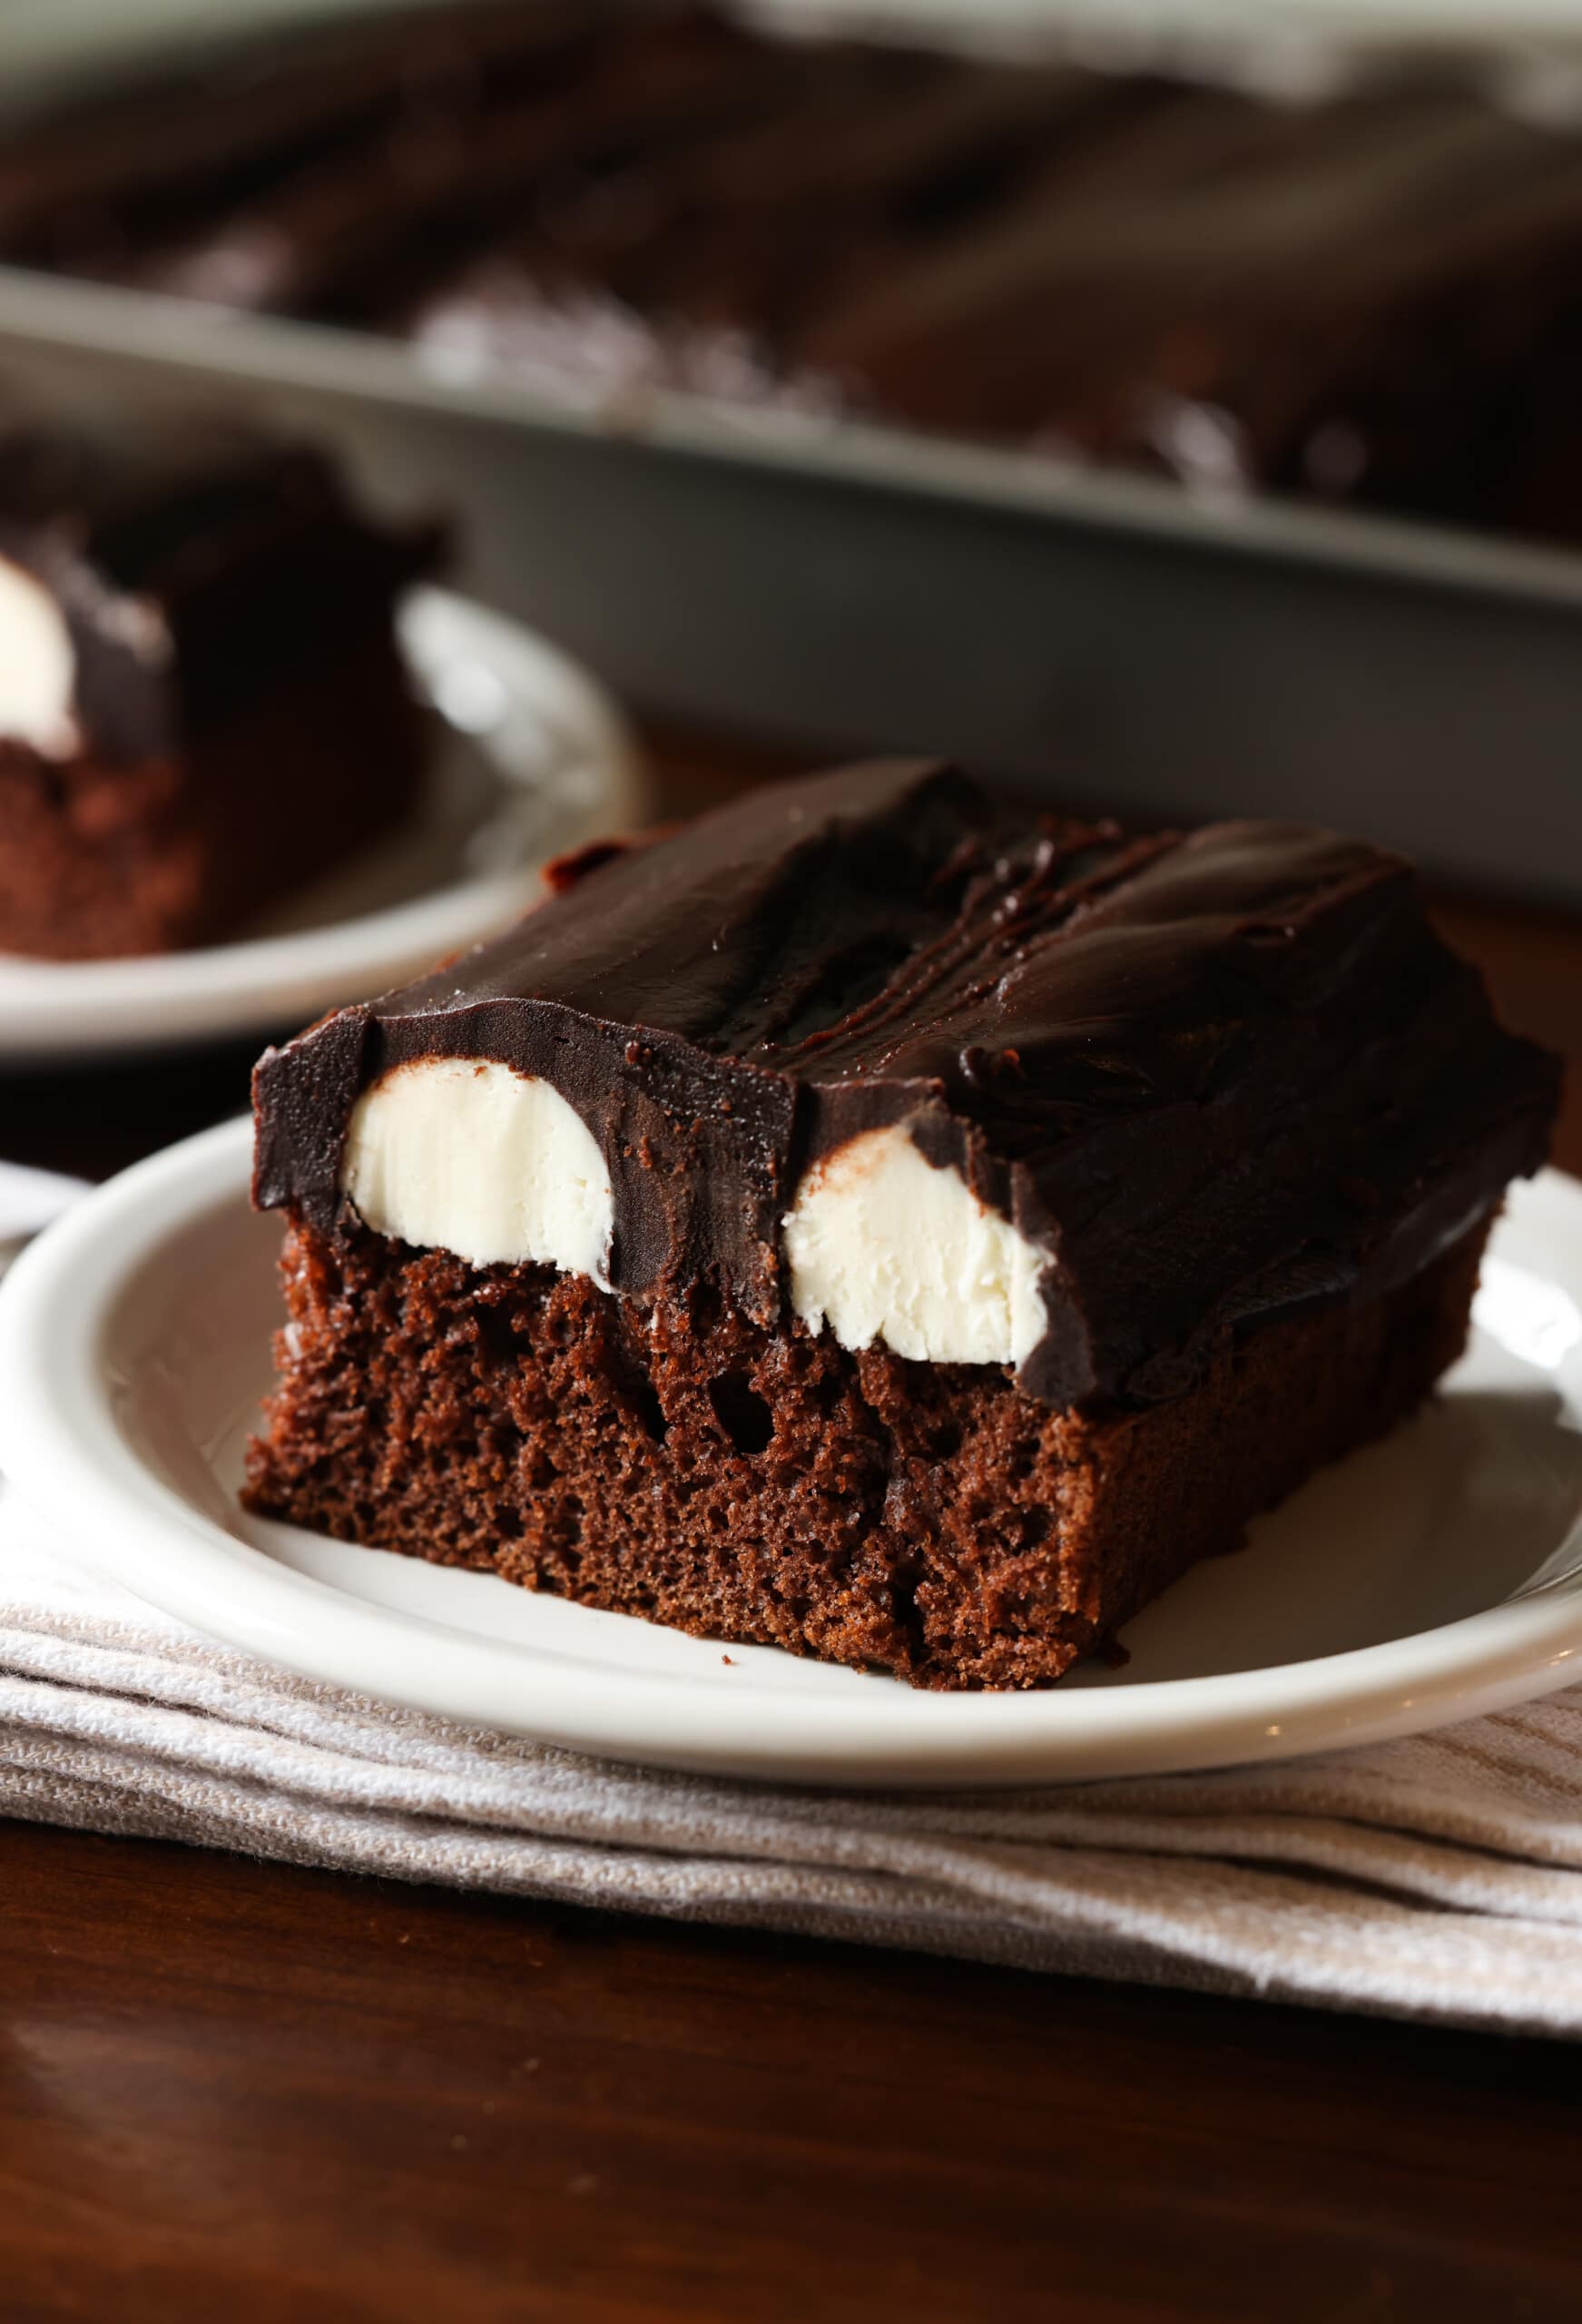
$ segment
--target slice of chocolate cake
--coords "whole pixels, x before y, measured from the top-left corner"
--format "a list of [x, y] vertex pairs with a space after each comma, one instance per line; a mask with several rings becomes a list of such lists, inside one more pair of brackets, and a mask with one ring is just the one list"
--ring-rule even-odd
[[1021, 814], [938, 763], [879, 763], [767, 789], [668, 837], [565, 867], [557, 892], [513, 931], [378, 1001], [330, 1017], [258, 1066], [256, 1201], [289, 1212], [280, 1384], [251, 1459], [251, 1506], [341, 1537], [462, 1565], [727, 1640], [761, 1640], [938, 1687], [1025, 1687], [1055, 1679], [1196, 1559], [1234, 1544], [1249, 1517], [1417, 1405], [1462, 1347], [1482, 1245], [1509, 1179], [1538, 1167], [1557, 1096], [1556, 1062], [1495, 1023], [1479, 976], [1436, 938], [1407, 863], [1318, 829], [1241, 822], [1145, 837]]
[[410, 808], [423, 764], [426, 728], [408, 684], [392, 623], [398, 595], [435, 561], [434, 534], [386, 532], [356, 514], [326, 461], [310, 451], [201, 430], [109, 445], [80, 434], [20, 432], [0, 438], [0, 950], [61, 959], [157, 951], [233, 934], [246, 919], [388, 832]]

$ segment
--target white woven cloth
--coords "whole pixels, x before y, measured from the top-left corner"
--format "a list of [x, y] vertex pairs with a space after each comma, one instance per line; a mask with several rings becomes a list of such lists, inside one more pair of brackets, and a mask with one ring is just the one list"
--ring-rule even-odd
[[0, 1487], [0, 1814], [109, 1833], [162, 1837], [291, 1862], [708, 1922], [753, 1925], [1020, 1965], [1523, 2031], [1582, 2035], [1582, 1689], [1419, 1739], [1260, 1769], [978, 1796], [831, 1794], [641, 1772], [392, 1709], [292, 1676], [201, 1639], [69, 1560], [10, 1492]]

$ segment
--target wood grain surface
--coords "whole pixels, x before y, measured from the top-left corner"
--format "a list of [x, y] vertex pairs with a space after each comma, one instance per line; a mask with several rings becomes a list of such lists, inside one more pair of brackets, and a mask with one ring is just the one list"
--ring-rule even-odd
[[0, 2311], [11, 2324], [71, 2316], [122, 2324], [350, 2318], [446, 2324], [499, 2319], [1203, 2319], [1203, 2324], [1577, 2317], [1582, 2276], [1575, 2050], [466, 1897], [15, 1826], [0, 1833]]
[[[96, 2324], [274, 2324], [274, 2319], [436, 2324], [646, 2319], [1204, 2319], [1204, 2324], [1582, 2318], [1582, 2050], [403, 1888], [155, 1845], [0, 1825], [0, 2324], [68, 2318]], [[0, 1152], [98, 1175], [243, 1104], [252, 1044], [129, 1072], [0, 1078]], [[1446, 932], [1481, 960], [1507, 1018], [1582, 1061], [1582, 923], [1446, 900]], [[670, 748], [672, 800], [689, 807], [740, 779], [739, 763]], [[1557, 1159], [1582, 1173], [1582, 1072], [1574, 1071]]]

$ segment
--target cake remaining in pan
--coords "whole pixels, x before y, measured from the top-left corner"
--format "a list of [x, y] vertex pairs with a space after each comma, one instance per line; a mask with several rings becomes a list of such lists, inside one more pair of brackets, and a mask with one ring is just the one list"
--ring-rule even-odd
[[409, 690], [393, 625], [398, 595], [435, 561], [435, 536], [385, 532], [354, 512], [329, 466], [313, 452], [201, 429], [132, 437], [113, 446], [80, 434], [26, 430], [0, 438], [0, 950], [66, 959], [148, 953], [234, 934], [249, 917], [387, 833], [411, 805], [425, 754], [423, 717]]
[[[461, 382], [507, 376], [641, 406], [653, 387], [852, 415], [1123, 466], [1574, 539], [1582, 527], [1577, 448], [1582, 142], [1565, 102], [1506, 105], [1444, 57], [1273, 96], [1171, 74], [987, 58], [836, 36], [791, 42], [689, 0], [437, 0], [251, 49], [207, 80], [174, 65], [167, 81], [16, 121], [0, 139], [0, 261], [410, 338], [425, 369]], [[1251, 28], [1232, 79], [1255, 80], [1265, 45]]]
[[259, 1064], [256, 1199], [290, 1215], [280, 1385], [251, 1460], [251, 1505], [339, 1535], [462, 1564], [727, 1639], [760, 1640], [938, 1686], [1023, 1686], [1055, 1679], [1197, 1557], [1233, 1545], [1249, 1516], [1417, 1404], [1462, 1345], [1481, 1246], [1508, 1181], [1540, 1162], [1557, 1094], [1554, 1061], [1496, 1025], [1479, 978], [1433, 935], [1406, 863], [1313, 828], [1239, 823], [1145, 836], [1023, 815], [938, 763], [879, 763], [773, 787], [651, 844], [564, 865], [555, 894], [512, 932], [378, 1002], [338, 1013]]

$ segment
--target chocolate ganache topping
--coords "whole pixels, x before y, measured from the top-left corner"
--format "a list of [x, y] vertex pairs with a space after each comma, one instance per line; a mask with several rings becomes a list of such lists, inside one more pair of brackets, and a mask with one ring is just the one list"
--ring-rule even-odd
[[1238, 822], [1142, 836], [1016, 810], [938, 762], [858, 766], [762, 790], [674, 833], [568, 868], [556, 893], [506, 934], [373, 1003], [339, 1011], [258, 1065], [256, 1199], [331, 1230], [355, 1217], [340, 1189], [342, 1148], [357, 1098], [398, 1066], [441, 1058], [491, 1061], [547, 1082], [582, 1119], [604, 1157], [614, 1198], [608, 1278], [615, 1293], [677, 1297], [705, 1278], [762, 1324], [788, 1316], [781, 1220], [810, 1172], [870, 1130], [897, 1128], [1037, 1250], [1046, 1326], [1017, 1377], [1047, 1403], [1152, 1403], [1186, 1392], [1223, 1335], [1324, 1300], [1369, 1295], [1421, 1266], [1542, 1161], [1557, 1097], [1557, 1061], [1498, 1026], [1477, 972], [1439, 940], [1404, 861], [1314, 827]]

